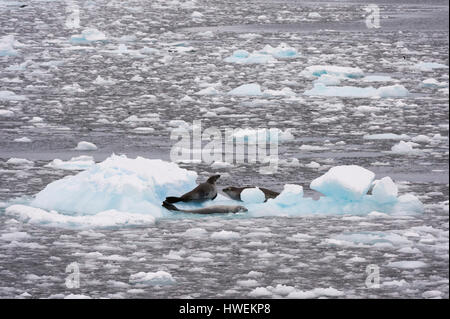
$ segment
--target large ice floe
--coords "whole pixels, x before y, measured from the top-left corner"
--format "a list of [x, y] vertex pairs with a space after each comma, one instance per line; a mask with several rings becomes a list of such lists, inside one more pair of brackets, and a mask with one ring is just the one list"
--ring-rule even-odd
[[367, 87], [341, 86], [327, 86], [322, 83], [315, 83], [313, 88], [304, 92], [305, 95], [312, 96], [322, 96], [349, 97], [365, 98], [376, 97], [382, 97], [386, 98], [393, 97], [405, 97], [409, 95], [409, 91], [403, 86], [398, 84], [390, 86], [385, 86], [377, 88], [371, 87]]
[[[102, 162], [91, 166], [79, 173], [50, 183], [27, 204], [16, 204], [6, 208], [6, 214], [14, 218], [30, 223], [61, 227], [85, 228], [142, 225], [151, 224], [158, 218], [188, 217], [193, 215], [169, 212], [160, 205], [166, 196], [178, 196], [196, 187], [197, 176], [195, 172], [180, 168], [177, 164], [155, 159], [147, 159], [140, 157], [133, 159], [122, 156], [113, 155]], [[360, 166], [350, 165], [333, 167], [326, 173], [311, 182], [310, 188], [326, 195], [317, 200], [303, 196], [303, 186], [287, 184], [279, 196], [266, 202], [257, 198], [259, 194], [259, 189], [249, 190], [245, 202], [237, 202], [220, 195], [214, 200], [199, 204], [180, 204], [180, 206], [197, 207], [222, 204], [229, 205], [239, 204], [247, 207], [249, 212], [226, 217], [237, 216], [237, 218], [267, 216], [298, 216], [316, 214], [347, 214], [366, 215], [374, 211], [386, 214], [404, 214], [421, 213], [423, 209], [422, 203], [412, 194], [399, 195], [396, 185], [388, 176], [376, 181], [374, 173]]]

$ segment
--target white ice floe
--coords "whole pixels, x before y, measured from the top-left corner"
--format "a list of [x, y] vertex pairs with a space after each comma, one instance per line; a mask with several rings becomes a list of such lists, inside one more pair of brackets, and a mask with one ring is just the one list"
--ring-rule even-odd
[[421, 84], [422, 87], [431, 88], [444, 88], [448, 87], [448, 83], [444, 82], [440, 82], [432, 78], [428, 78], [430, 79], [423, 80]]
[[129, 281], [131, 285], [132, 284], [140, 286], [155, 285], [170, 285], [175, 283], [175, 280], [170, 273], [163, 271], [158, 271], [156, 272], [147, 272], [149, 273], [141, 272], [130, 275]]
[[[14, 142], [27, 143], [33, 142], [32, 141], [30, 138], [26, 137], [21, 137], [23, 138], [18, 138], [14, 139]], [[0, 114], [1, 116], [1, 112]]]
[[413, 68], [423, 71], [431, 71], [434, 69], [440, 69], [445, 68], [443, 69], [448, 69], [448, 66], [446, 65], [434, 62], [421, 62], [414, 65]]
[[195, 187], [196, 173], [178, 167], [178, 165], [160, 160], [151, 160], [140, 157], [133, 159], [122, 156], [113, 155], [104, 161], [92, 166], [86, 170], [75, 175], [64, 178], [51, 183], [36, 195], [31, 205], [39, 208], [58, 211], [57, 215], [64, 216], [63, 213], [68, 212], [72, 214], [92, 215], [109, 210], [116, 210], [123, 212], [150, 215], [160, 217], [165, 210], [160, 206], [166, 196], [178, 196]]
[[315, 83], [313, 88], [304, 92], [304, 95], [313, 96], [319, 96], [352, 97], [362, 98], [379, 97], [383, 98], [396, 97], [406, 97], [409, 95], [409, 91], [402, 85], [398, 85], [386, 86], [378, 88], [371, 87], [367, 87], [339, 86], [327, 86], [322, 83]]
[[241, 237], [240, 236], [239, 233], [232, 231], [227, 231], [223, 230], [221, 231], [212, 233], [211, 236], [212, 239], [225, 240], [233, 239], [237, 239]]
[[283, 131], [277, 128], [272, 128], [270, 129], [238, 129], [234, 131], [232, 137], [236, 142], [241, 143], [245, 142], [248, 143], [253, 143], [257, 142], [262, 143], [268, 142], [271, 143], [275, 143], [294, 140], [294, 137], [291, 130], [287, 129]]
[[[113, 156], [100, 163], [96, 164], [73, 176], [66, 177], [51, 183], [35, 196], [28, 205], [14, 205], [6, 208], [6, 214], [18, 220], [26, 222], [61, 227], [83, 228], [140, 225], [153, 223], [156, 218], [170, 218], [176, 214], [163, 208], [161, 204], [167, 196], [179, 196], [193, 189], [196, 185], [197, 173], [180, 168], [178, 164], [142, 158], [130, 159], [124, 156]], [[381, 214], [415, 214], [423, 212], [423, 204], [412, 194], [397, 195], [397, 188], [389, 178], [384, 178], [377, 182], [371, 194], [367, 194], [376, 175], [358, 165], [334, 167], [311, 183], [311, 188], [325, 195], [317, 200], [305, 196], [301, 185], [287, 184], [279, 196], [264, 202], [263, 194], [250, 194], [250, 200], [239, 203], [221, 195], [214, 200], [202, 204], [194, 203], [178, 205], [191, 209], [213, 205], [244, 205], [248, 210], [243, 216], [255, 217], [270, 216], [296, 216], [316, 214], [336, 214], [367, 215], [374, 212]], [[203, 229], [189, 229], [183, 236], [204, 236], [208, 233]], [[221, 236], [217, 234], [211, 237]]]
[[374, 173], [362, 167], [355, 165], [349, 165], [347, 166], [339, 166], [331, 168], [327, 173], [316, 179], [311, 182], [310, 188], [330, 197], [351, 200], [357, 200], [362, 198], [368, 191], [374, 179], [375, 175]]
[[13, 205], [6, 208], [5, 214], [27, 223], [53, 227], [72, 228], [81, 228], [79, 229], [90, 228], [121, 227], [128, 226], [150, 225], [154, 224], [155, 219], [152, 215], [138, 214], [114, 210], [103, 211], [93, 215], [77, 215], [79, 216], [66, 215], [53, 210], [48, 211], [38, 208], [22, 205]]
[[259, 84], [253, 83], [249, 83], [251, 84], [245, 84], [235, 88], [228, 92], [228, 95], [243, 96], [261, 96], [262, 94], [261, 88]]
[[20, 158], [11, 158], [6, 161], [7, 165], [8, 164], [20, 166], [30, 166], [34, 165], [34, 162], [26, 159]]
[[84, 141], [82, 141], [78, 143], [76, 148], [73, 150], [84, 151], [92, 151], [97, 150], [97, 146], [94, 144], [90, 142]]
[[376, 134], [364, 135], [363, 138], [369, 140], [406, 140], [410, 139], [410, 136], [403, 134], [385, 133], [379, 133], [381, 134]]
[[273, 47], [267, 44], [262, 50], [256, 51], [251, 53], [245, 50], [238, 50], [234, 51], [232, 55], [223, 60], [228, 63], [247, 64], [260, 64], [273, 63], [277, 61], [277, 59], [292, 59], [298, 57], [298, 53], [295, 48], [291, 47], [284, 43], [281, 43], [278, 47]]
[[79, 44], [88, 43], [96, 41], [104, 41], [107, 39], [105, 34], [102, 32], [94, 28], [87, 28], [83, 30], [81, 34], [73, 35], [70, 40], [71, 43], [75, 44]]
[[315, 65], [311, 66], [307, 66], [304, 70], [300, 72], [300, 75], [309, 78], [320, 77], [323, 75], [330, 75], [341, 79], [350, 78], [354, 79], [355, 78], [360, 78], [364, 77], [364, 72], [360, 68], [356, 67], [347, 67], [328, 65]]
[[50, 167], [55, 169], [70, 170], [84, 170], [89, 168], [94, 165], [95, 165], [95, 162], [92, 156], [88, 156], [82, 155], [83, 156], [74, 157], [67, 161], [65, 161], [58, 159], [54, 159], [54, 160], [45, 166]]
[[402, 140], [399, 143], [393, 146], [392, 145], [391, 151], [394, 153], [408, 155], [412, 155], [421, 153], [421, 151], [417, 149], [415, 149], [412, 147], [416, 144], [412, 142], [406, 142]]
[[15, 93], [11, 91], [6, 90], [2, 90], [1, 92], [0, 90], [0, 102], [1, 100], [12, 101], [20, 101], [27, 100], [27, 98], [26, 97], [22, 95], [18, 95]]

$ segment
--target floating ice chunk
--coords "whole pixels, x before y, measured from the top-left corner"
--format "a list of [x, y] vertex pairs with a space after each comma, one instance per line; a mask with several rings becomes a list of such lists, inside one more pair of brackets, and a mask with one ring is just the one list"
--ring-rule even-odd
[[269, 297], [273, 295], [274, 294], [267, 289], [263, 287], [258, 287], [254, 289], [249, 293], [250, 298], [251, 297]]
[[115, 80], [110, 77], [107, 79], [104, 78], [99, 75], [92, 83], [98, 85], [105, 85], [105, 86], [109, 85], [113, 85], [117, 82]]
[[346, 166], [337, 166], [330, 169], [327, 173], [312, 181], [310, 185], [311, 189], [318, 191], [325, 195], [333, 198], [337, 198], [345, 200], [359, 200], [365, 195], [366, 195], [374, 179], [375, 175], [374, 173], [362, 167], [355, 165], [350, 165]]
[[240, 238], [240, 237], [239, 233], [232, 231], [227, 231], [223, 230], [219, 232], [215, 232], [211, 234], [211, 238], [213, 239], [224, 240], [232, 239], [236, 239]]
[[265, 195], [260, 189], [256, 187], [257, 188], [248, 188], [244, 189], [241, 193], [241, 200], [245, 203], [263, 203], [265, 200]]
[[360, 88], [362, 87], [344, 86], [327, 86], [322, 83], [315, 83], [313, 88], [304, 92], [305, 95], [314, 96], [325, 96], [348, 97], [366, 98], [373, 97], [405, 97], [409, 95], [409, 91], [405, 87], [401, 85], [395, 85], [391, 86], [381, 87], [377, 89], [372, 87]]
[[192, 18], [202, 18], [203, 16], [203, 14], [197, 11], [194, 11], [191, 15]]
[[347, 232], [337, 235], [333, 235], [330, 239], [326, 239], [324, 242], [331, 245], [351, 247], [368, 247], [373, 246], [386, 247], [401, 246], [410, 245], [413, 243], [406, 238], [400, 235], [394, 233], [382, 232], [372, 232], [365, 231], [361, 232]]
[[129, 281], [131, 284], [135, 284], [140, 286], [153, 285], [170, 285], [175, 283], [175, 279], [173, 279], [172, 275], [167, 272], [163, 271], [158, 271], [156, 272], [147, 272], [149, 273], [141, 272], [130, 275]]
[[372, 193], [373, 197], [377, 202], [382, 203], [387, 203], [394, 202], [397, 200], [398, 192], [398, 188], [396, 184], [394, 183], [390, 177], [385, 177], [380, 180], [378, 180], [374, 181], [374, 186], [372, 190]]
[[434, 69], [438, 69], [443, 68], [448, 69], [448, 66], [443, 64], [432, 62], [422, 62], [415, 64], [413, 67], [422, 71], [431, 71]]
[[195, 187], [197, 174], [194, 172], [179, 168], [178, 165], [160, 160], [151, 160], [140, 157], [133, 159], [122, 156], [113, 155], [105, 160], [76, 175], [67, 177], [48, 184], [44, 189], [36, 195], [30, 206], [61, 212], [69, 212], [84, 215], [90, 215], [113, 209], [124, 212], [152, 215], [158, 217], [162, 216], [164, 211], [161, 205], [166, 196], [179, 196]]
[[261, 89], [259, 84], [253, 83], [249, 84], [245, 84], [233, 89], [227, 93], [229, 94], [227, 95], [244, 96], [258, 96], [262, 95]]
[[319, 77], [325, 74], [330, 75], [341, 78], [360, 78], [364, 76], [364, 72], [360, 68], [335, 66], [331, 65], [312, 65], [314, 66], [309, 66], [304, 69], [300, 74], [302, 76], [309, 77], [307, 78], [314, 77]]
[[[27, 143], [29, 143], [33, 141], [30, 138], [26, 137], [21, 137], [23, 138], [18, 138], [14, 139], [14, 142]], [[1, 113], [0, 111], [0, 115], [1, 117]]]
[[298, 53], [296, 49], [287, 45], [286, 43], [281, 43], [279, 46], [275, 47], [275, 48], [269, 45], [267, 45], [258, 53], [268, 54], [273, 56], [274, 58], [279, 59], [290, 59], [298, 57]]
[[28, 233], [24, 232], [13, 232], [9, 233], [5, 233], [1, 235], [0, 236], [0, 240], [9, 241], [19, 241], [24, 239], [28, 239], [31, 237]]
[[229, 168], [233, 166], [233, 165], [227, 162], [217, 161], [216, 161], [212, 163], [211, 166], [212, 169], [220, 169]]
[[26, 165], [24, 166], [30, 165], [34, 165], [34, 162], [26, 159], [20, 158], [11, 158], [6, 161], [7, 164], [16, 165]]
[[364, 82], [389, 82], [393, 80], [390, 76], [373, 75], [369, 75], [362, 78], [363, 83]]
[[14, 114], [15, 113], [9, 110], [0, 110], [0, 117], [12, 117]]
[[70, 294], [66, 296], [65, 295], [64, 299], [92, 299], [91, 297], [86, 295], [80, 294]]
[[422, 82], [422, 87], [433, 88], [443, 88], [448, 87], [448, 83], [440, 82], [432, 78], [430, 78], [423, 81]]
[[413, 148], [412, 144], [410, 142], [406, 142], [402, 140], [397, 144], [393, 146], [392, 146], [391, 150], [393, 153], [402, 154], [415, 154], [420, 153], [420, 151]]
[[427, 264], [421, 261], [395, 261], [397, 262], [392, 262], [388, 263], [388, 266], [391, 267], [403, 269], [414, 269], [427, 267]]
[[403, 134], [400, 135], [392, 133], [382, 133], [380, 134], [364, 135], [363, 137], [364, 139], [373, 140], [405, 140], [410, 139], [410, 136]]
[[7, 35], [0, 38], [0, 57], [3, 56], [14, 56], [18, 55], [18, 51], [14, 49], [14, 46], [16, 42], [13, 35]]
[[396, 84], [396, 85], [381, 87], [377, 89], [377, 93], [376, 96], [383, 97], [405, 97], [409, 95], [409, 92], [404, 86]]
[[21, 101], [26, 100], [28, 99], [24, 96], [15, 94], [14, 92], [6, 90], [2, 90], [4, 91], [0, 91], [0, 100], [15, 101]]
[[51, 227], [74, 228], [80, 229], [114, 227], [149, 225], [154, 224], [156, 218], [148, 214], [135, 214], [127, 212], [123, 212], [115, 210], [111, 210], [100, 212], [94, 215], [86, 216], [73, 216], [61, 214], [55, 211], [48, 211], [38, 208], [22, 205], [13, 205], [6, 208], [5, 214], [26, 223], [49, 226]]
[[428, 143], [432, 142], [433, 139], [425, 135], [420, 135], [416, 136], [411, 139], [413, 141], [411, 142], [420, 143]]
[[54, 160], [45, 166], [50, 167], [55, 169], [70, 170], [84, 170], [89, 168], [94, 165], [95, 165], [95, 161], [94, 161], [92, 156], [80, 156], [78, 157], [74, 157], [67, 161], [65, 161], [58, 159], [54, 159]]
[[322, 17], [319, 13], [315, 12], [309, 12], [308, 14], [308, 18], [313, 19], [320, 18]]
[[277, 128], [273, 128], [269, 129], [238, 129], [233, 132], [232, 138], [238, 142], [261, 143], [276, 143], [284, 141], [289, 141], [294, 139], [293, 135], [289, 129], [283, 131]]
[[75, 44], [85, 43], [89, 43], [95, 41], [104, 41], [107, 39], [105, 34], [102, 32], [94, 28], [86, 28], [86, 29], [82, 31], [82, 33], [77, 35], [73, 35], [69, 41]]
[[201, 90], [195, 93], [197, 95], [217, 95], [222, 93], [215, 88], [211, 86]]
[[94, 144], [89, 142], [83, 141], [82, 141], [78, 143], [76, 148], [75, 149], [75, 150], [82, 151], [92, 151], [97, 150], [97, 146]]
[[315, 288], [311, 290], [307, 291], [296, 290], [296, 291], [290, 293], [287, 297], [287, 298], [292, 299], [306, 299], [322, 297], [339, 297], [344, 295], [344, 292], [343, 292], [331, 287], [327, 287], [329, 288]]

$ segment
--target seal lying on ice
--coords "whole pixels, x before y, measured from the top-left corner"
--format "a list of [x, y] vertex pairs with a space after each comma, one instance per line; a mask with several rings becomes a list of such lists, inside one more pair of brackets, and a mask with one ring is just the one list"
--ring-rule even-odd
[[189, 192], [185, 194], [180, 197], [167, 197], [164, 201], [168, 203], [187, 202], [192, 202], [190, 201], [198, 202], [202, 202], [208, 200], [212, 200], [216, 198], [217, 194], [217, 188], [215, 183], [220, 177], [220, 175], [216, 175], [209, 177], [207, 181], [198, 185], [198, 186]]
[[[234, 187], [230, 186], [223, 189], [223, 192], [229, 197], [234, 200], [238, 200], [241, 201], [241, 194], [244, 189], [251, 188], [255, 188], [252, 186], [238, 187]], [[269, 190], [268, 189], [259, 187], [259, 188], [265, 195], [265, 201], [266, 201], [270, 198], [274, 198], [278, 196], [280, 194], [276, 192]]]
[[228, 206], [224, 205], [219, 205], [202, 208], [189, 210], [180, 209], [178, 208], [174, 205], [165, 201], [164, 201], [162, 205], [164, 207], [169, 210], [187, 213], [200, 214], [224, 214], [231, 213], [246, 212], [247, 210], [245, 207], [237, 205]]

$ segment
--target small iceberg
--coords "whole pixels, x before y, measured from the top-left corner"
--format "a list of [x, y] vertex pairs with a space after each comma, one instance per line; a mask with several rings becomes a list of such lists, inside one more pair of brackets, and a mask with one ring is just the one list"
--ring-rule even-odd
[[17, 56], [18, 54], [17, 50], [13, 47], [18, 44], [19, 44], [15, 39], [13, 35], [7, 35], [0, 38], [0, 57], [3, 56]]

